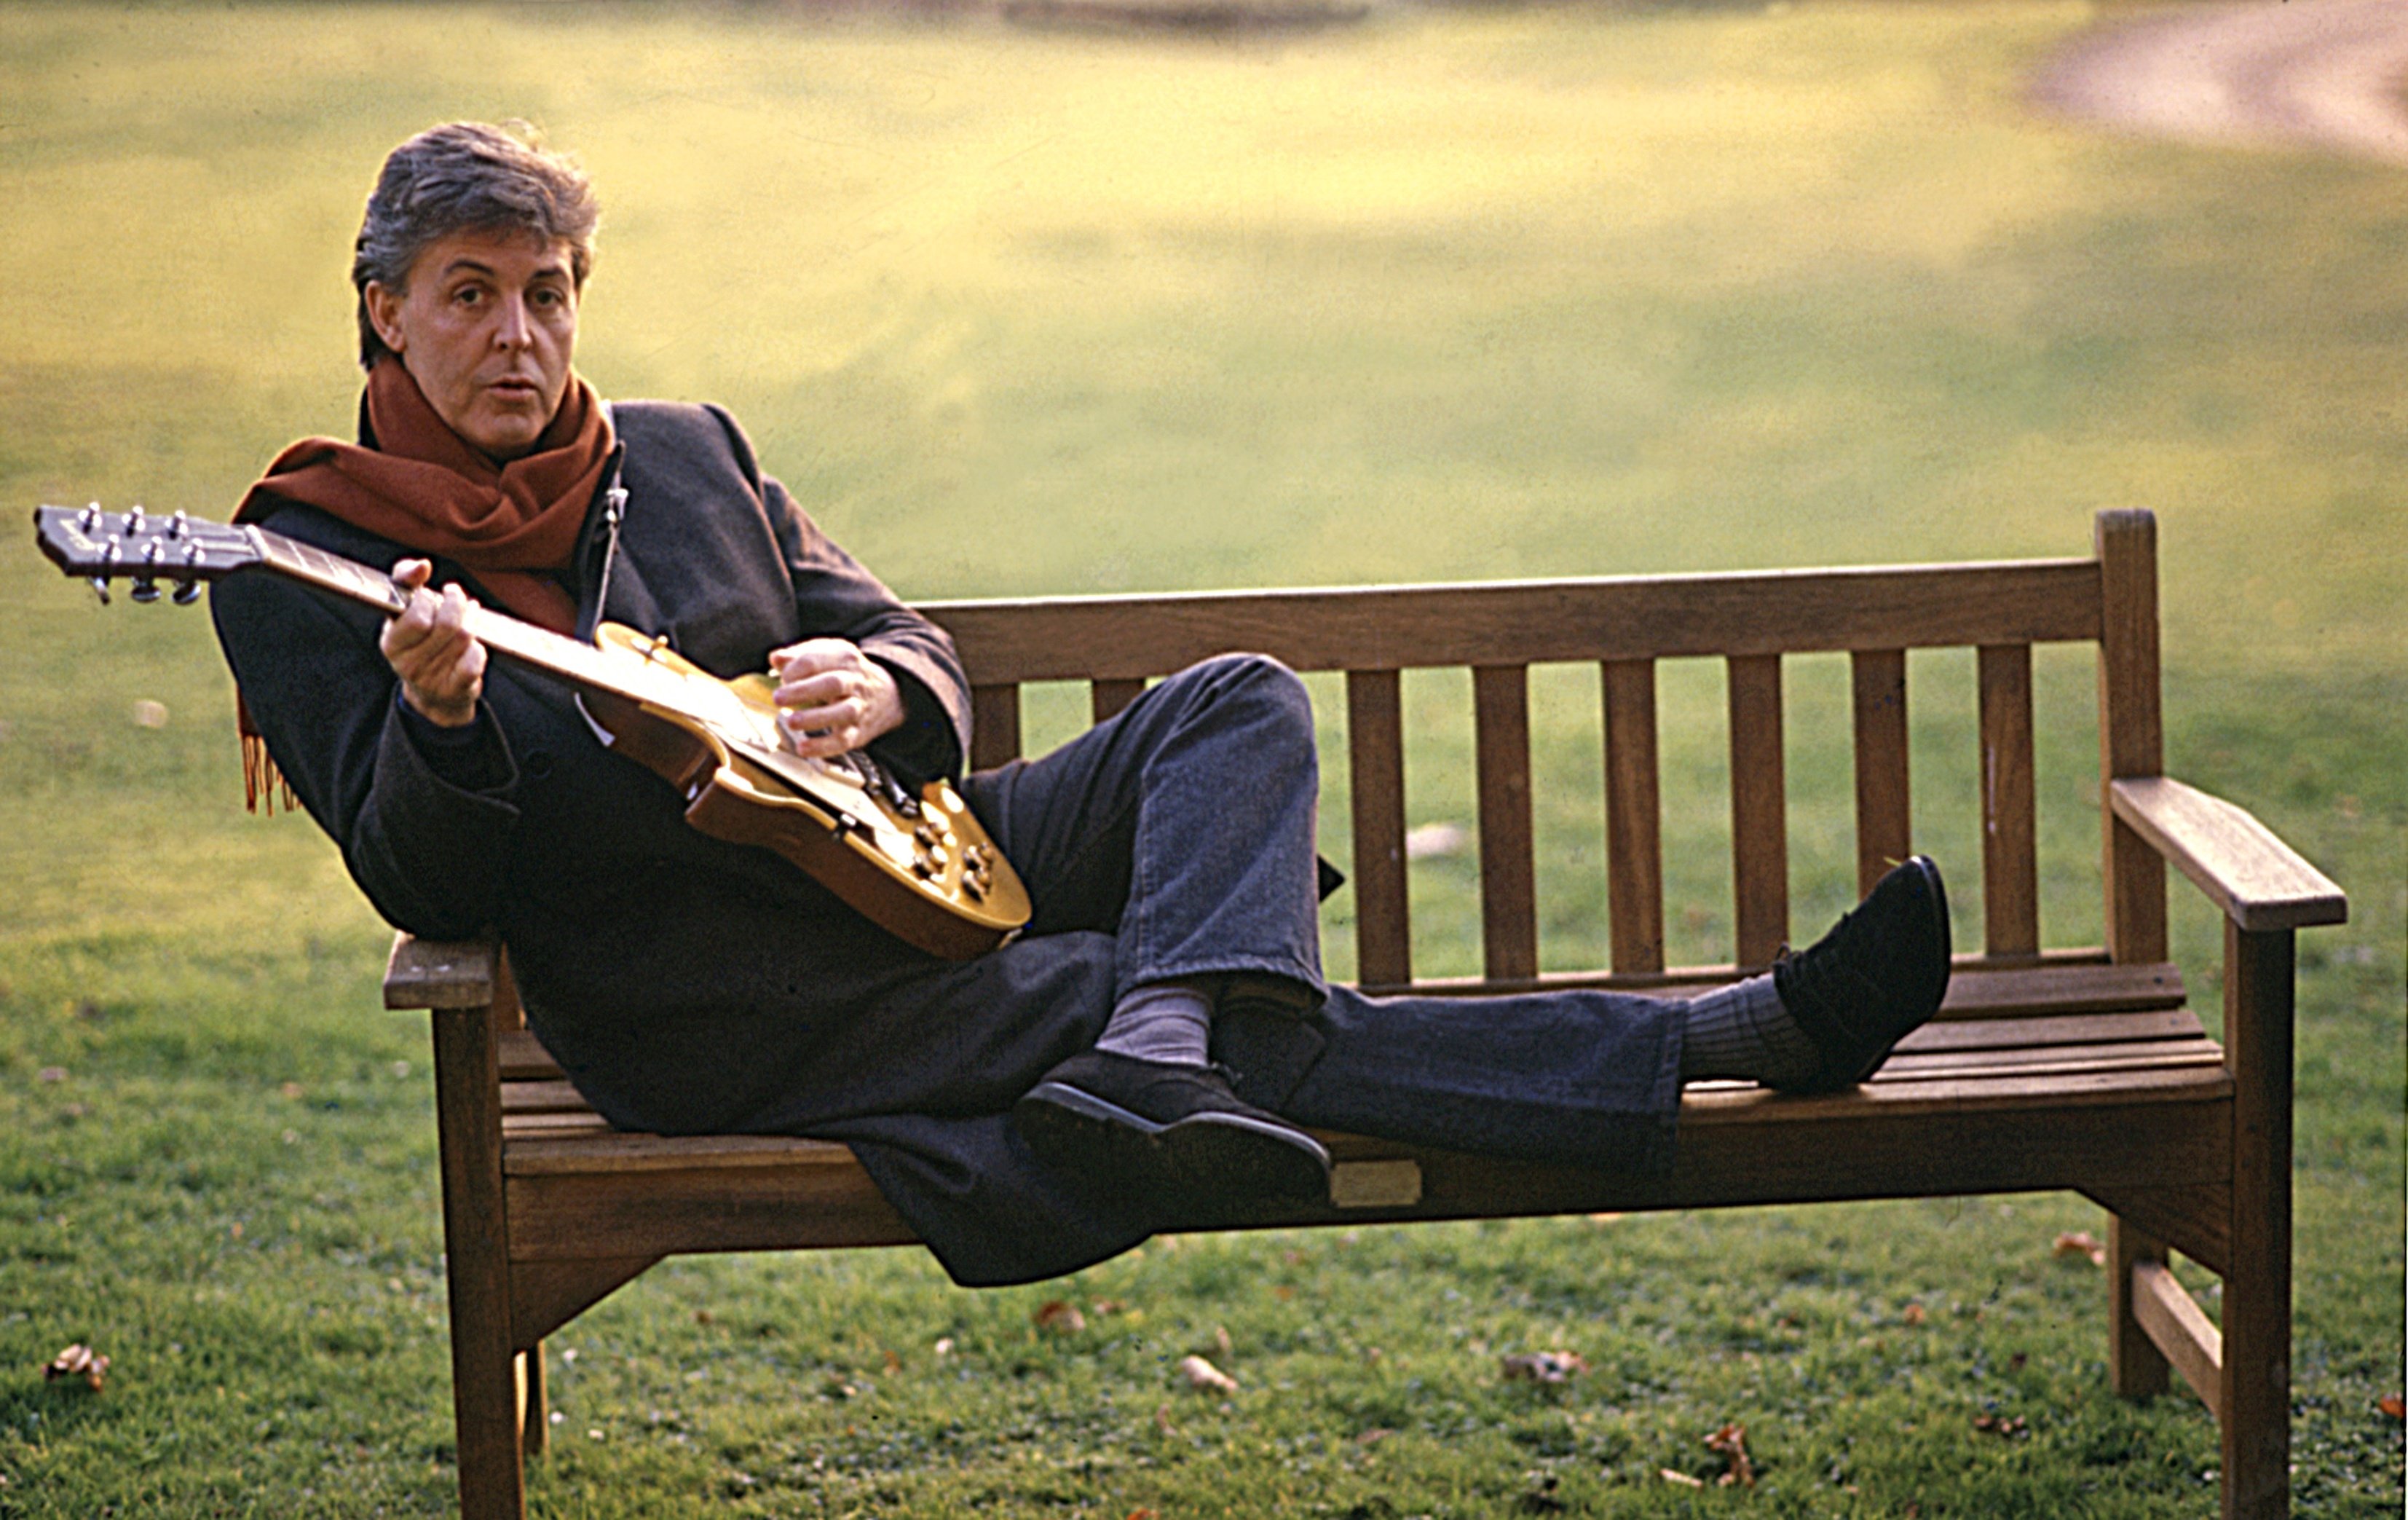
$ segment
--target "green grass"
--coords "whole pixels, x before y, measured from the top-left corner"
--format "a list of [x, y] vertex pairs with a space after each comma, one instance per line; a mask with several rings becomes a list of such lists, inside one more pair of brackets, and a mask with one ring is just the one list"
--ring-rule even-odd
[[[10, 7], [0, 39], [0, 500], [140, 502], [216, 516], [290, 437], [346, 428], [356, 394], [343, 259], [376, 159], [405, 134], [447, 116], [533, 116], [595, 171], [607, 215], [581, 361], [605, 393], [724, 399], [830, 529], [910, 597], [1646, 571], [2081, 552], [2094, 508], [2142, 503], [2161, 513], [2170, 767], [2253, 808], [2352, 891], [2354, 924], [2301, 937], [2295, 1498], [2302, 1515], [2397, 1514], [2401, 1430], [2372, 1401], [2401, 1387], [2403, 935], [2408, 899], [2408, 618], [2398, 609], [2408, 224], [2397, 170], [2289, 152], [2216, 152], [2111, 138], [2024, 113], [2022, 70], [2096, 15], [2086, 4], [1412, 9], [1286, 40], [1112, 37], [751, 7]], [[1164, 1240], [1059, 1284], [970, 1295], [916, 1251], [682, 1261], [657, 1268], [555, 1341], [556, 1450], [532, 1480], [536, 1514], [1430, 1514], [2196, 1515], [2213, 1505], [2214, 1426], [2186, 1395], [2134, 1408], [2105, 1393], [2100, 1274], [2048, 1249], [2097, 1210], [2050, 1197]], [[226, 679], [197, 614], [93, 606], [18, 538], [0, 551], [0, 1516], [438, 1514], [452, 1502], [451, 1428], [423, 1029], [376, 1009], [383, 933], [307, 823], [242, 816]], [[1720, 676], [1677, 662], [1662, 672], [1670, 954], [1705, 962], [1730, 945]], [[1593, 965], [1603, 947], [1594, 674], [1547, 669], [1535, 681], [1545, 959]], [[2042, 652], [2043, 930], [2053, 945], [2097, 941], [2095, 746], [2086, 661]], [[1842, 667], [1800, 659], [1788, 674], [1795, 901], [1801, 932], [1844, 905], [1851, 875]], [[1980, 924], [1970, 658], [1915, 657], [1916, 835], [1951, 870], [1964, 935]], [[1410, 679], [1412, 820], [1470, 819], [1467, 682]], [[1416, 868], [1417, 966], [1436, 974], [1476, 967], [1476, 898], [1465, 856]], [[2174, 944], [2213, 1023], [2217, 923], [2177, 882]], [[1719, 1470], [1700, 1438], [1737, 1419], [1764, 1476], [1751, 1496], [1666, 1482]], [[100, 1397], [43, 1386], [38, 1365], [78, 1339], [115, 1359]], [[1561, 1389], [1502, 1381], [1498, 1355], [1563, 1346], [1592, 1365]], [[1183, 1392], [1170, 1367], [1201, 1347], [1241, 1380], [1226, 1400]], [[1067, 1338], [1031, 1323], [1053, 1298], [1123, 1306]], [[1031, 732], [1067, 734], [1082, 696], [1039, 692]], [[1352, 967], [1345, 895], [1328, 922], [1332, 969]], [[1347, 799], [1333, 778], [1324, 827], [1342, 858]]]

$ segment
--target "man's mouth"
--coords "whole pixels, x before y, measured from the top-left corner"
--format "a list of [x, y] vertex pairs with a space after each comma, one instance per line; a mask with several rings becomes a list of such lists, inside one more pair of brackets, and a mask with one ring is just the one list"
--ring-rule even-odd
[[532, 380], [516, 377], [506, 377], [489, 383], [488, 392], [500, 399], [510, 401], [532, 399], [540, 396], [540, 387]]

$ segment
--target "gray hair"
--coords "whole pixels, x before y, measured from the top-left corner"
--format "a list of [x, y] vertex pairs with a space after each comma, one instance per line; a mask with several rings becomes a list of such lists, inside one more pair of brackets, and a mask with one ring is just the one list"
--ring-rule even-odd
[[569, 244], [573, 282], [580, 292], [591, 267], [598, 208], [590, 182], [570, 159], [543, 148], [534, 127], [515, 120], [498, 126], [457, 122], [430, 129], [403, 143], [389, 154], [367, 203], [352, 267], [363, 368], [370, 368], [389, 351], [368, 315], [366, 290], [370, 280], [402, 293], [416, 259], [432, 242], [465, 230], [530, 233], [545, 241]]

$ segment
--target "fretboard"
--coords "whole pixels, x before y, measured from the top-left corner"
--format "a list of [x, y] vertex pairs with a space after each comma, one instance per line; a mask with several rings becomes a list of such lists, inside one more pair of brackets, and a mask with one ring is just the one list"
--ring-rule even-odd
[[[480, 606], [471, 610], [466, 631], [496, 653], [576, 684], [638, 701], [663, 702], [678, 707], [679, 683], [672, 678], [637, 660], [615, 658], [595, 647]], [[253, 527], [244, 530], [254, 538], [262, 566], [396, 617], [407, 605], [407, 596], [387, 574], [267, 530]]]

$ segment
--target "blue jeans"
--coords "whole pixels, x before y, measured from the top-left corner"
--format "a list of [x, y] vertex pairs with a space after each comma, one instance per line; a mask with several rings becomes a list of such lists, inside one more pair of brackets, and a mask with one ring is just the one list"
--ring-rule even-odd
[[969, 777], [967, 798], [1027, 883], [1035, 909], [1027, 939], [1087, 932], [1111, 935], [1113, 996], [1148, 982], [1226, 971], [1283, 977], [1310, 991], [1313, 1010], [1298, 1019], [1250, 1007], [1216, 1021], [1213, 1048], [1241, 1097], [1299, 1124], [1513, 1158], [1656, 1169], [1669, 1163], [1680, 1096], [1681, 1004], [1627, 994], [1571, 991], [1477, 999], [1367, 996], [1323, 979], [1318, 950], [1317, 773], [1312, 709], [1301, 681], [1265, 656], [1233, 655], [1202, 662], [1153, 686], [1121, 713], [1044, 756]]

